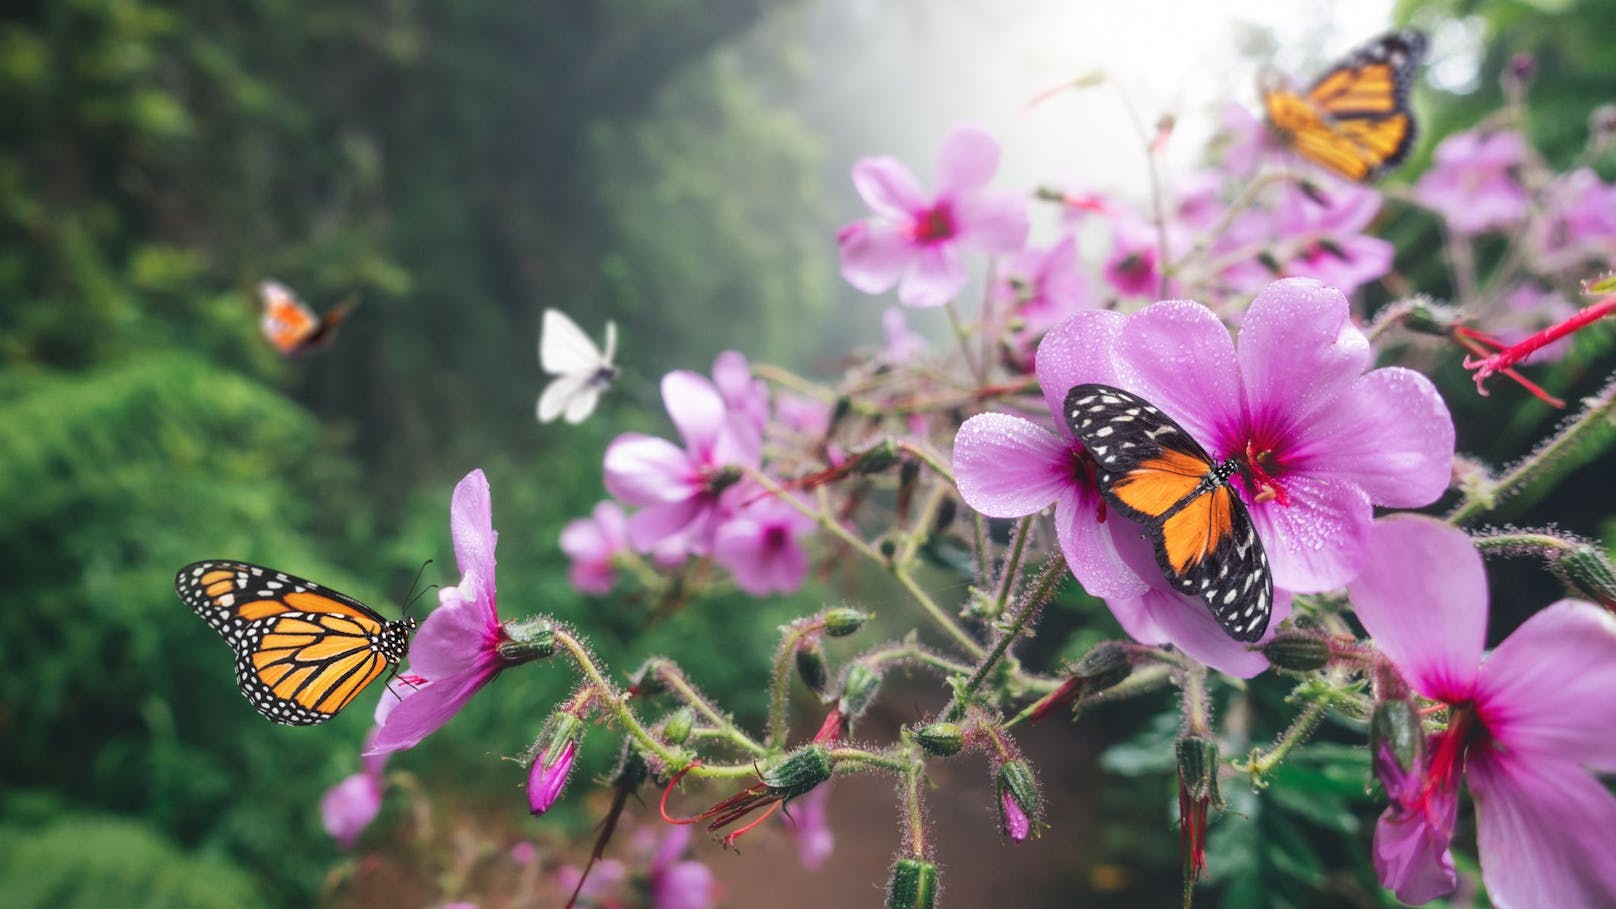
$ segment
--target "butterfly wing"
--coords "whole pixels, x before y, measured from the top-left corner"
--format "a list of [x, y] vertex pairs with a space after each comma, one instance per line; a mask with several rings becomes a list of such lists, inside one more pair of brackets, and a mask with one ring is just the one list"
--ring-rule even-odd
[[284, 355], [294, 355], [301, 352], [313, 336], [320, 330], [321, 322], [314, 312], [284, 285], [272, 280], [266, 280], [259, 285], [259, 294], [262, 305], [261, 327], [266, 340]]
[[1226, 631], [1238, 640], [1257, 640], [1266, 629], [1272, 601], [1272, 583], [1265, 556], [1243, 502], [1220, 474], [1211, 456], [1182, 427], [1150, 403], [1122, 389], [1100, 384], [1075, 385], [1066, 398], [1065, 411], [1070, 427], [1098, 463], [1097, 477], [1102, 494], [1119, 513], [1141, 524], [1153, 544], [1158, 564], [1167, 580], [1183, 594], [1201, 597]]
[[236, 652], [237, 682], [245, 697], [263, 716], [285, 725], [319, 724], [331, 718], [385, 671], [392, 669], [407, 651], [408, 624], [387, 621], [358, 601], [295, 576], [247, 563], [215, 560], [186, 565], [176, 576], [176, 589], [182, 600], [221, 634]]
[[[588, 375], [564, 374], [556, 377], [550, 381], [541, 394], [536, 407], [538, 422], [550, 423], [564, 414], [570, 414], [575, 402], [584, 396], [589, 390], [590, 381]], [[593, 409], [593, 398], [590, 398], [590, 409]]]
[[556, 309], [545, 309], [541, 328], [540, 359], [542, 369], [551, 374], [588, 377], [610, 364], [602, 352], [572, 319]]

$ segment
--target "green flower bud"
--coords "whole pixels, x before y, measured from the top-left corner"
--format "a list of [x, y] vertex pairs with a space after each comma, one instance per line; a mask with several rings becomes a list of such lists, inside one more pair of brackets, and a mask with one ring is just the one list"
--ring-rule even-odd
[[959, 753], [963, 745], [963, 730], [959, 725], [949, 722], [936, 722], [920, 728], [914, 732], [916, 741], [930, 754], [941, 757], [948, 757]]
[[1573, 590], [1608, 608], [1616, 608], [1616, 571], [1602, 549], [1593, 545], [1582, 545], [1555, 560], [1552, 565], [1554, 572]]
[[817, 640], [800, 643], [794, 654], [796, 667], [799, 676], [808, 688], [818, 694], [824, 694], [828, 680], [828, 665], [824, 649]]
[[897, 463], [899, 451], [895, 442], [890, 439], [885, 439], [855, 456], [855, 468], [858, 473], [868, 475], [883, 472]]
[[1262, 653], [1275, 668], [1296, 672], [1309, 672], [1323, 669], [1330, 661], [1332, 654], [1329, 642], [1320, 635], [1301, 632], [1285, 632], [1277, 635], [1262, 646]]
[[1222, 803], [1218, 787], [1219, 751], [1216, 741], [1200, 736], [1185, 736], [1178, 741], [1176, 750], [1181, 789], [1193, 800], [1220, 807]]
[[1404, 698], [1378, 702], [1371, 717], [1370, 730], [1371, 758], [1376, 775], [1385, 784], [1391, 784], [1421, 772], [1425, 735], [1423, 725], [1413, 704]]
[[935, 865], [922, 859], [904, 858], [895, 863], [890, 877], [886, 905], [887, 909], [931, 909], [935, 906], [938, 887], [938, 870]]
[[860, 717], [873, 700], [879, 688], [881, 681], [881, 673], [862, 663], [852, 663], [844, 673], [842, 681], [842, 693], [838, 703], [838, 710], [850, 723]]
[[778, 764], [762, 773], [762, 781], [775, 798], [788, 801], [808, 792], [830, 778], [832, 771], [832, 762], [827, 749], [817, 744], [808, 744], [789, 754]]
[[1025, 841], [1033, 830], [1039, 811], [1039, 797], [1035, 779], [1029, 766], [1022, 759], [1012, 759], [1000, 765], [996, 780], [1002, 829], [1009, 838], [1016, 842]]
[[551, 656], [555, 649], [554, 625], [549, 619], [535, 618], [524, 621], [513, 621], [502, 626], [508, 638], [497, 645], [496, 654], [504, 664], [513, 665]]
[[868, 613], [854, 607], [837, 607], [824, 612], [823, 619], [825, 634], [834, 637], [844, 637], [857, 632], [872, 616]]
[[682, 707], [670, 715], [663, 729], [664, 738], [671, 744], [681, 744], [688, 740], [694, 725], [694, 712], [688, 707]]

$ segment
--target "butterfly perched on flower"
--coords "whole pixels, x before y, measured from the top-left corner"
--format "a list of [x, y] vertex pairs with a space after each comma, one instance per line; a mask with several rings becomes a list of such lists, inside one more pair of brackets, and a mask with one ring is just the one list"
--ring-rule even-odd
[[1387, 33], [1360, 47], [1319, 77], [1305, 93], [1270, 85], [1263, 87], [1263, 103], [1270, 126], [1281, 142], [1309, 160], [1350, 179], [1364, 181], [1375, 179], [1404, 159], [1414, 144], [1418, 132], [1409, 104], [1409, 92], [1426, 47], [1426, 36], [1414, 30]]
[[392, 671], [408, 652], [409, 635], [416, 625], [413, 619], [388, 621], [357, 600], [298, 577], [253, 564], [224, 560], [190, 563], [176, 574], [175, 587], [181, 599], [223, 636], [236, 652], [237, 682], [244, 696], [262, 715], [275, 722], [290, 725], [313, 725], [329, 720], [386, 671]]
[[543, 318], [539, 351], [541, 365], [545, 372], [556, 376], [542, 392], [537, 404], [537, 419], [544, 424], [563, 416], [567, 423], [580, 423], [592, 413], [601, 394], [618, 375], [619, 370], [613, 363], [616, 344], [615, 322], [607, 321], [603, 353], [573, 320], [558, 310], [546, 308]]
[[1269, 625], [1273, 602], [1273, 582], [1266, 554], [1245, 505], [1230, 480], [1240, 469], [1236, 457], [1218, 462], [1176, 422], [1152, 404], [1128, 392], [1103, 384], [1074, 385], [1064, 400], [1066, 422], [1096, 462], [1098, 487], [1107, 502], [1124, 516], [1139, 523], [1153, 543], [1158, 564], [1167, 580], [1182, 594], [1201, 597], [1229, 636], [1247, 642], [1259, 640]]
[[345, 301], [334, 306], [323, 315], [318, 315], [283, 284], [267, 279], [259, 284], [259, 294], [262, 304], [261, 326], [266, 340], [282, 354], [291, 357], [300, 356], [321, 348], [331, 341], [336, 330], [357, 304], [357, 300]]

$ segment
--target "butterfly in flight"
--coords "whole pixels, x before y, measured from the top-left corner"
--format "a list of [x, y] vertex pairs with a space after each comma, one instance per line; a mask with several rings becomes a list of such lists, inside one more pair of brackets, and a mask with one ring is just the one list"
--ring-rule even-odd
[[1401, 162], [1413, 146], [1418, 131], [1409, 104], [1409, 92], [1426, 47], [1425, 35], [1414, 30], [1387, 33], [1360, 47], [1319, 77], [1304, 94], [1274, 85], [1263, 85], [1263, 103], [1269, 125], [1281, 142], [1312, 162], [1358, 182], [1373, 180]]
[[1202, 598], [1225, 632], [1238, 641], [1252, 642], [1262, 638], [1272, 613], [1273, 585], [1267, 557], [1243, 500], [1229, 481], [1240, 469], [1236, 457], [1218, 462], [1178, 424], [1152, 404], [1128, 392], [1100, 383], [1073, 386], [1064, 400], [1067, 423], [1097, 463], [1098, 487], [1108, 503], [1124, 516], [1141, 524], [1153, 543], [1158, 564], [1167, 580], [1181, 593]]
[[284, 285], [276, 281], [266, 280], [259, 284], [259, 295], [263, 306], [261, 325], [266, 340], [282, 354], [289, 357], [302, 356], [324, 347], [332, 340], [335, 332], [357, 304], [357, 300], [344, 301], [331, 308], [322, 316], [317, 314]]
[[583, 422], [593, 411], [601, 394], [618, 375], [619, 369], [612, 363], [616, 345], [616, 323], [607, 321], [605, 331], [605, 351], [601, 351], [573, 320], [558, 310], [546, 308], [543, 318], [539, 351], [541, 365], [545, 372], [556, 376], [544, 389], [537, 403], [537, 418], [542, 423], [549, 423], [560, 417], [573, 424]]
[[394, 669], [407, 652], [414, 619], [388, 621], [357, 600], [304, 579], [264, 567], [235, 561], [213, 560], [189, 564], [176, 573], [175, 588], [181, 599], [223, 636], [235, 651], [238, 687], [256, 710], [270, 720], [287, 725], [313, 725], [329, 720], [386, 671]]

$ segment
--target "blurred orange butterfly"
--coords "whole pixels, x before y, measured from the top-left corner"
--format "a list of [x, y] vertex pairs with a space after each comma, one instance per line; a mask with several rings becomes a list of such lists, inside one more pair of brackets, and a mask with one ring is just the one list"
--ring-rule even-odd
[[274, 280], [265, 280], [259, 286], [259, 294], [263, 307], [261, 326], [266, 340], [282, 354], [291, 357], [300, 356], [321, 348], [330, 342], [337, 328], [357, 304], [357, 300], [344, 301], [320, 316], [307, 306], [286, 286]]
[[301, 578], [260, 566], [225, 559], [188, 564], [177, 573], [174, 586], [181, 599], [226, 639], [236, 653], [237, 682], [244, 696], [266, 718], [289, 726], [324, 723], [354, 700], [364, 689], [406, 656], [414, 619], [389, 621], [351, 597]]
[[1281, 142], [1311, 161], [1354, 181], [1374, 180], [1406, 158], [1418, 133], [1409, 104], [1409, 90], [1426, 48], [1426, 36], [1414, 30], [1387, 33], [1358, 48], [1320, 77], [1303, 95], [1271, 84], [1263, 87], [1263, 102], [1269, 125]]

